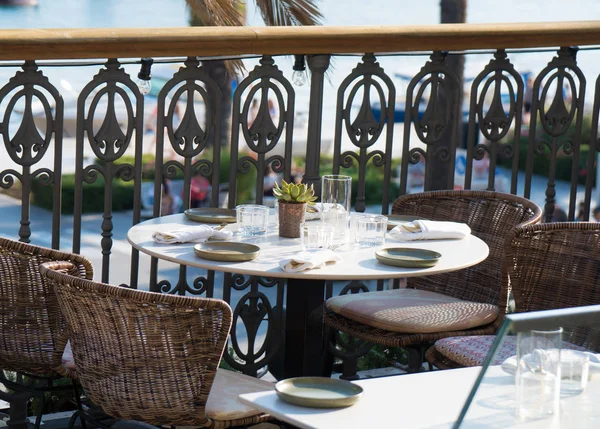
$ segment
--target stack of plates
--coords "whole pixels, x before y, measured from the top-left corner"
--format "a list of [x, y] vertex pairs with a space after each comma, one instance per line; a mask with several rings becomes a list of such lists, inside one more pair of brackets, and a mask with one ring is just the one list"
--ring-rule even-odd
[[194, 208], [183, 211], [184, 213], [189, 220], [197, 222], [208, 223], [234, 223], [237, 221], [236, 216], [236, 210], [232, 209], [218, 208]]
[[436, 265], [441, 257], [440, 253], [433, 251], [424, 249], [412, 248], [384, 248], [376, 251], [376, 259], [382, 264], [406, 268], [427, 268]]

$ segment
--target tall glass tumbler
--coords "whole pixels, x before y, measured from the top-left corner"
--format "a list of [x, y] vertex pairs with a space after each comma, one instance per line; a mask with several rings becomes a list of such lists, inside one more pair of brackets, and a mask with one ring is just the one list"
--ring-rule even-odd
[[562, 341], [562, 328], [551, 331], [535, 331], [519, 332], [517, 338], [517, 350], [516, 393], [517, 412], [520, 417], [527, 419], [536, 419], [543, 418], [558, 412], [560, 393], [561, 367], [560, 361]]
[[334, 234], [333, 239], [334, 243], [346, 243], [349, 239], [349, 217], [351, 202], [351, 177], [344, 175], [326, 175], [322, 177], [321, 200], [321, 211], [323, 223], [330, 225], [334, 228]]

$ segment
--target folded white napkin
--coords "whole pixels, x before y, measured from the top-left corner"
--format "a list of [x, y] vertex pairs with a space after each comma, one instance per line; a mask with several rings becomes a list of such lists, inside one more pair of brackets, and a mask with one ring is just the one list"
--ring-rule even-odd
[[185, 227], [177, 230], [165, 232], [156, 232], [151, 236], [156, 242], [165, 244], [192, 242], [203, 242], [210, 238], [214, 238], [220, 240], [226, 240], [231, 238], [233, 234], [231, 231], [216, 230], [215, 227], [207, 225], [199, 225], [195, 226]]
[[310, 204], [312, 205], [307, 205], [307, 207], [305, 215], [305, 220], [311, 220], [320, 219], [321, 217], [321, 208], [319, 204]]
[[328, 263], [333, 263], [340, 262], [342, 259], [340, 255], [328, 249], [309, 249], [299, 253], [292, 258], [285, 259], [280, 262], [280, 267], [287, 272], [297, 272], [324, 267]]
[[388, 235], [397, 240], [404, 241], [425, 240], [448, 239], [462, 239], [468, 236], [471, 232], [469, 226], [463, 223], [444, 221], [418, 220], [413, 220], [415, 221], [402, 223], [390, 230]]

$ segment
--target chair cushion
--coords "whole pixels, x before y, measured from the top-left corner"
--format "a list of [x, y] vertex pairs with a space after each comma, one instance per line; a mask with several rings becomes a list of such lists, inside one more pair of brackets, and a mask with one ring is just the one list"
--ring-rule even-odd
[[430, 333], [454, 331], [468, 329], [489, 324], [497, 318], [499, 311], [498, 307], [494, 305], [464, 301], [438, 293], [413, 289], [398, 289], [393, 290], [355, 294], [350, 294], [330, 298], [326, 304], [329, 310], [360, 323], [389, 331], [401, 333]]
[[[458, 364], [466, 367], [471, 366], [481, 366], [491, 348], [495, 336], [491, 335], [483, 335], [481, 336], [467, 336], [451, 337], [438, 340], [434, 346], [436, 351], [448, 359]], [[493, 359], [492, 365], [500, 365], [507, 359], [516, 354], [516, 336], [512, 335], [506, 337]], [[562, 348], [567, 349], [585, 351], [588, 349], [563, 341]]]
[[242, 403], [238, 400], [238, 395], [248, 393], [263, 391], [274, 390], [274, 384], [266, 381], [231, 371], [218, 369], [209, 395], [205, 410], [207, 416], [213, 420], [231, 420], [249, 417], [261, 414], [261, 412]]

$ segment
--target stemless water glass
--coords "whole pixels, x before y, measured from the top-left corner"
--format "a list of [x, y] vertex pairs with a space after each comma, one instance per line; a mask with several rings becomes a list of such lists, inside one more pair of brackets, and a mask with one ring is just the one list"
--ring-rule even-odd
[[388, 218], [385, 216], [372, 214], [363, 213], [359, 214], [356, 214], [352, 220], [354, 240], [359, 247], [374, 247], [383, 245], [385, 242], [385, 235], [387, 231], [387, 224]]
[[236, 207], [236, 210], [238, 229], [241, 232], [242, 236], [247, 236], [264, 235], [267, 231], [269, 216], [269, 207], [261, 205], [253, 205], [250, 204], [246, 205], [240, 205]]
[[576, 395], [582, 393], [585, 389], [588, 382], [590, 361], [587, 353], [581, 351], [571, 350], [561, 350], [561, 378], [560, 387], [561, 397]]
[[351, 199], [351, 177], [343, 175], [326, 175], [322, 177], [321, 200], [321, 210], [323, 223], [330, 225], [334, 228], [334, 236], [333, 238], [336, 243], [342, 242], [344, 243], [348, 241], [349, 225], [349, 218]]
[[530, 331], [517, 333], [517, 347], [516, 396], [517, 412], [520, 417], [527, 419], [536, 419], [546, 417], [558, 412], [560, 393], [561, 367], [560, 362], [562, 339], [562, 328], [551, 331]]
[[317, 249], [328, 249], [332, 244], [333, 233], [334, 231], [330, 225], [319, 223], [309, 223], [301, 224], [301, 246], [302, 250]]

